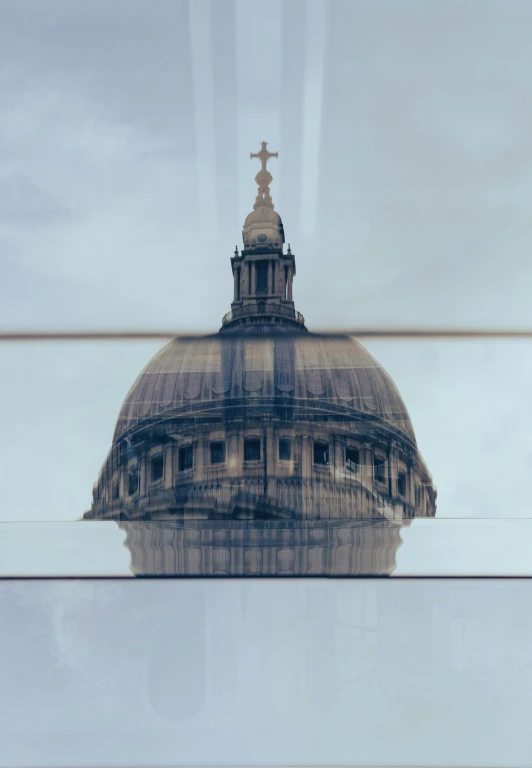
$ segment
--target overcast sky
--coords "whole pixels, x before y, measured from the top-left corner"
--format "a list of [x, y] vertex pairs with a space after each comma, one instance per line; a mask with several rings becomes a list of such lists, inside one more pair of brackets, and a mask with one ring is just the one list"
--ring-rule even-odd
[[[527, 0], [445, 2], [354, 0], [190, 0], [90, 0], [0, 0], [0, 327], [5, 328], [162, 328], [216, 330], [232, 299], [231, 255], [254, 199], [256, 164], [248, 156], [266, 139], [280, 159], [271, 161], [273, 197], [299, 265], [293, 294], [311, 329], [382, 325], [531, 326], [532, 163], [531, 8]], [[438, 517], [528, 517], [532, 440], [530, 393], [532, 346], [529, 342], [404, 342], [368, 344], [397, 383], [411, 414], [420, 447], [439, 489]], [[2, 445], [0, 459], [0, 519], [74, 520], [89, 507], [92, 486], [109, 447], [117, 413], [129, 386], [159, 344], [99, 344], [2, 347]]]

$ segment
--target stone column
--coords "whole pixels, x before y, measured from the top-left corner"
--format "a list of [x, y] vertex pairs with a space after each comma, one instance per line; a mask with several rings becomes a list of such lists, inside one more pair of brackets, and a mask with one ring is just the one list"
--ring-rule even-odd
[[120, 498], [123, 499], [127, 496], [127, 469], [124, 468], [119, 471], [118, 481], [120, 492]]
[[228, 436], [226, 447], [227, 452], [228, 470], [229, 477], [238, 477], [241, 472], [240, 437], [238, 433], [234, 433]]
[[277, 293], [277, 261], [273, 260], [275, 261], [272, 261], [272, 292], [273, 294]]
[[293, 300], [292, 295], [292, 290], [293, 272], [293, 268], [289, 266], [288, 275], [288, 300], [291, 301]]
[[312, 512], [313, 500], [311, 494], [312, 470], [312, 448], [310, 436], [304, 435], [301, 438], [301, 455], [300, 460], [302, 483], [302, 516], [304, 519], [312, 516]]
[[256, 263], [253, 261], [251, 265], [251, 294], [254, 296], [256, 293]]
[[272, 292], [272, 260], [268, 260], [268, 273], [267, 292], [268, 294]]
[[138, 477], [138, 481], [139, 495], [143, 496], [147, 493], [147, 489], [149, 484], [149, 480], [148, 475], [150, 467], [151, 461], [151, 457], [147, 453], [143, 455], [142, 460], [138, 459], [137, 467]]
[[239, 272], [239, 268], [235, 269], [233, 274], [234, 278], [234, 301], [238, 301], [238, 292]]
[[411, 466], [408, 470], [408, 501], [411, 505], [411, 506], [415, 508], [415, 471]]
[[398, 469], [399, 465], [398, 454], [396, 446], [393, 444], [390, 452], [388, 464], [389, 474], [389, 487], [390, 493], [394, 498], [398, 496]]
[[173, 484], [173, 450], [174, 446], [170, 444], [166, 447], [164, 454], [164, 484], [165, 488], [171, 488]]
[[205, 440], [202, 436], [194, 443], [194, 470], [195, 480], [202, 481], [204, 477], [205, 453]]
[[266, 428], [266, 451], [267, 473], [267, 495], [277, 501], [277, 449], [278, 443], [276, 434], [274, 440], [274, 434], [273, 427], [270, 426]]
[[334, 469], [343, 470], [345, 469], [344, 460], [344, 447], [343, 442], [335, 438], [333, 443], [334, 447]]

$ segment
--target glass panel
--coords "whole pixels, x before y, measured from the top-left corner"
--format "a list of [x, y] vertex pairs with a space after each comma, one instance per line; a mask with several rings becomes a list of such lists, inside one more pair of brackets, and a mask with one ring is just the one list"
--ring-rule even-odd
[[[0, 629], [2, 684], [0, 688], [0, 764], [42, 766], [226, 766], [230, 765], [317, 766], [532, 766], [528, 722], [531, 705], [532, 581], [247, 580], [118, 581], [6, 582], [0, 584]], [[388, 738], [381, 738], [385, 722]]]
[[[529, 560], [508, 554], [527, 541], [530, 506], [526, 478], [532, 420], [527, 386], [532, 376], [532, 342], [525, 340], [341, 340], [341, 366], [348, 387], [339, 394], [323, 346], [336, 345], [338, 336], [282, 335], [262, 338], [233, 332], [219, 341], [217, 336], [161, 342], [96, 341], [0, 343], [2, 416], [0, 447], [0, 519], [23, 529], [10, 529], [2, 573], [53, 574], [106, 573], [88, 527], [107, 520], [118, 542], [125, 532], [126, 562], [119, 572], [176, 575], [281, 575], [522, 574], [530, 571]], [[30, 533], [26, 524], [82, 520], [81, 532]], [[286, 349], [290, 348], [292, 386], [285, 387], [277, 369], [286, 367]], [[258, 377], [253, 388], [243, 386], [249, 361], [254, 360]], [[191, 369], [197, 377], [195, 398], [186, 396]], [[78, 567], [63, 547], [85, 552]], [[47, 544], [48, 558], [37, 539], [41, 535], [59, 542]], [[319, 368], [321, 389], [317, 390], [311, 374]], [[361, 381], [372, 395], [370, 403], [361, 394]], [[508, 542], [502, 552], [497, 540]]]
[[[232, 297], [230, 257], [247, 215], [254, 210], [258, 161], [248, 159], [264, 136], [280, 157], [269, 162], [272, 198], [299, 261], [293, 289], [298, 310], [312, 314], [313, 327], [484, 325], [531, 326], [532, 308], [528, 292], [532, 270], [527, 254], [530, 201], [526, 175], [530, 162], [522, 127], [526, 122], [526, 73], [532, 70], [529, 3], [514, 0], [483, 3], [473, 0], [465, 13], [460, 4], [434, 0], [429, 5], [316, 0], [273, 3], [163, 3], [155, 15], [148, 3], [137, 3], [130, 23], [122, 24], [126, 0], [115, 0], [118, 10], [110, 15], [104, 2], [94, 2], [79, 17], [70, 13], [69, 3], [18, 1], [2, 20], [0, 44], [5, 63], [2, 136], [11, 165], [2, 178], [2, 252], [8, 256], [0, 312], [2, 327], [181, 327], [216, 328]], [[251, 31], [258, 28], [269, 46], [268, 77]], [[19, 60], [23, 60], [28, 99], [19, 102]], [[54, 119], [41, 105], [48, 95], [56, 110]], [[159, 269], [147, 269], [147, 258], [156, 252]], [[39, 132], [20, 130], [39, 119]], [[515, 169], [514, 151], [522, 160], [522, 171]], [[117, 46], [123, 51], [120, 67], [115, 62]], [[450, 66], [440, 66], [452, 49]], [[176, 302], [176, 283], [183, 287]]]

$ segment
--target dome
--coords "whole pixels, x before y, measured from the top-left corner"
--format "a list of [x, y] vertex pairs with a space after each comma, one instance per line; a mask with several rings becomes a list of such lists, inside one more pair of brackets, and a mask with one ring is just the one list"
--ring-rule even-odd
[[383, 575], [393, 572], [400, 528], [416, 517], [434, 517], [437, 491], [417, 447], [411, 419], [392, 379], [364, 347], [348, 335], [310, 334], [292, 299], [296, 260], [289, 244], [285, 252], [283, 223], [271, 200], [267, 160], [275, 156], [262, 141], [260, 152], [250, 155], [262, 162], [255, 179], [259, 188], [253, 210], [243, 222], [244, 248], [232, 256], [233, 300], [217, 335], [173, 339], [152, 358], [133, 384], [120, 410], [112, 445], [93, 490], [93, 502], [84, 519], [118, 520], [125, 527], [134, 573], [154, 575]]
[[298, 412], [305, 419], [316, 417], [333, 416], [365, 421], [369, 429], [380, 426], [415, 448], [415, 436], [407, 410], [395, 385], [387, 373], [363, 346], [349, 336], [330, 337], [305, 333], [289, 333], [264, 327], [260, 333], [229, 333], [189, 340], [174, 339], [158, 352], [137, 378], [126, 398], [119, 415], [114, 436], [114, 442], [143, 428], [193, 416], [214, 418], [223, 413], [225, 420], [243, 408], [260, 409], [265, 416], [279, 414], [278, 408], [290, 407], [290, 418], [298, 419]]
[[243, 230], [243, 240], [245, 248], [253, 249], [258, 248], [262, 249], [267, 248], [281, 249], [285, 241], [284, 229], [281, 217], [273, 208], [263, 205], [259, 205], [245, 219]]

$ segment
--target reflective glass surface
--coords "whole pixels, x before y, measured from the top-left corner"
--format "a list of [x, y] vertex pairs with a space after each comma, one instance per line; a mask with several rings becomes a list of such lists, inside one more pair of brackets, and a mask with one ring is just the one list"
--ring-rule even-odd
[[0, 582], [1, 765], [64, 766], [241, 766], [248, 765], [297, 766], [531, 766], [528, 723], [532, 692], [532, 581], [519, 581], [268, 580]]

